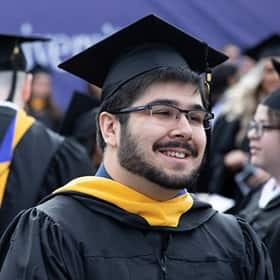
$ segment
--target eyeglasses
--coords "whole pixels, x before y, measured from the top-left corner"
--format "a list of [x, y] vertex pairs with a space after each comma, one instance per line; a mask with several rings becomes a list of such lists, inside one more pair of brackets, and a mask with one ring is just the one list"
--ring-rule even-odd
[[114, 111], [110, 111], [110, 113], [115, 114], [121, 114], [134, 112], [141, 111], [149, 111], [152, 118], [156, 120], [161, 124], [171, 126], [176, 124], [180, 118], [182, 113], [188, 121], [191, 126], [200, 127], [204, 127], [204, 129], [209, 129], [211, 126], [210, 120], [214, 118], [214, 114], [201, 109], [184, 110], [177, 107], [173, 105], [155, 104], [145, 104], [147, 105], [130, 107]]
[[280, 127], [267, 124], [261, 123], [262, 122], [251, 121], [248, 126], [248, 130], [247, 131], [249, 132], [253, 130], [255, 131], [256, 137], [261, 138], [263, 135], [265, 130], [273, 130], [280, 129]]

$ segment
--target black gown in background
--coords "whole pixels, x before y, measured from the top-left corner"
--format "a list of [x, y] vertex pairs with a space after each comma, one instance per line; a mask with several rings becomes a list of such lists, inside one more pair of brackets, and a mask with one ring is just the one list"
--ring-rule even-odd
[[247, 153], [249, 152], [248, 140], [246, 136], [240, 144], [236, 144], [236, 136], [240, 128], [240, 123], [238, 119], [230, 122], [226, 120], [225, 116], [220, 116], [216, 121], [214, 126], [212, 135], [211, 140], [211, 144], [209, 160], [207, 164], [207, 171], [208, 191], [216, 193], [234, 199], [238, 203], [243, 199], [243, 195], [236, 183], [234, 178], [235, 174], [228, 170], [224, 164], [224, 156], [229, 152], [235, 149], [239, 149]]
[[[59, 135], [46, 128], [36, 120], [23, 136], [13, 152], [10, 169], [5, 188], [4, 195], [0, 211], [0, 237], [3, 232], [9, 223], [19, 211], [34, 206], [45, 196], [49, 194], [55, 189], [63, 185], [72, 179], [76, 177], [87, 175], [91, 175], [93, 171], [91, 163], [84, 149], [75, 142]], [[0, 143], [1, 143], [9, 124], [17, 112], [15, 109], [5, 106], [0, 106]]]
[[271, 226], [264, 241], [267, 245], [268, 250], [270, 255], [273, 267], [275, 278], [275, 280], [280, 280], [280, 262], [279, 258], [280, 238], [280, 220], [278, 220]]

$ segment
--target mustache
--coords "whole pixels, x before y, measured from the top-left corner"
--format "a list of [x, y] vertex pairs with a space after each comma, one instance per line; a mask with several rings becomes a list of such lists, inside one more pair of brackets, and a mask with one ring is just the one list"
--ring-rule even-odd
[[198, 152], [197, 149], [190, 144], [185, 142], [173, 141], [168, 141], [170, 142], [162, 143], [156, 143], [153, 145], [153, 149], [154, 151], [162, 148], [182, 148], [187, 151], [194, 157], [198, 156]]

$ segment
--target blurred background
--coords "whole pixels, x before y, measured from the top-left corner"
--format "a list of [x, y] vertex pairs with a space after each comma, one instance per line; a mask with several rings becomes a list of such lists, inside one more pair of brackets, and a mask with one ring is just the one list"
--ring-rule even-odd
[[35, 34], [49, 37], [53, 40], [48, 43], [37, 43], [32, 45], [24, 44], [24, 51], [27, 56], [30, 70], [38, 63], [49, 70], [53, 79], [49, 81], [55, 105], [62, 111], [66, 110], [74, 90], [87, 91], [92, 89], [82, 81], [58, 69], [57, 65], [65, 59], [70, 57], [100, 40], [111, 33], [145, 15], [153, 13], [168, 21], [201, 40], [207, 41], [211, 46], [224, 51], [233, 59], [237, 60], [242, 50], [272, 33], [280, 33], [280, 23], [279, 19], [280, 5], [280, 0], [236, 0], [232, 1], [216, 0], [207, 1], [203, 0], [96, 0], [71, 1], [65, 0], [56, 1], [52, 0], [46, 1], [31, 0], [23, 1], [8, 0], [1, 4], [0, 33], [15, 33], [25, 35]]

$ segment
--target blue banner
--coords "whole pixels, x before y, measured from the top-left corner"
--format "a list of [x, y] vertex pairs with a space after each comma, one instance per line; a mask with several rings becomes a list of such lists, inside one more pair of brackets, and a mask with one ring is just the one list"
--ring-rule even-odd
[[95, 0], [71, 1], [63, 0], [55, 1], [51, 0], [47, 1], [30, 0], [22, 1], [10, 0], [1, 2], [0, 33], [19, 33], [25, 35], [38, 34], [49, 37], [53, 40], [48, 43], [38, 43], [24, 46], [24, 50], [27, 56], [29, 68], [36, 62], [53, 68], [54, 74], [54, 97], [59, 106], [64, 110], [68, 104], [73, 90], [85, 90], [86, 84], [80, 80], [59, 70], [57, 66], [61, 61], [77, 53], [122, 27], [145, 15], [152, 13], [157, 15], [196, 37], [207, 42], [214, 47], [219, 48], [228, 43], [234, 43], [241, 47], [250, 45], [273, 32], [280, 32], [279, 16], [280, 6], [280, 0], [236, 0], [232, 1], [218, 0], [132, 0]]

